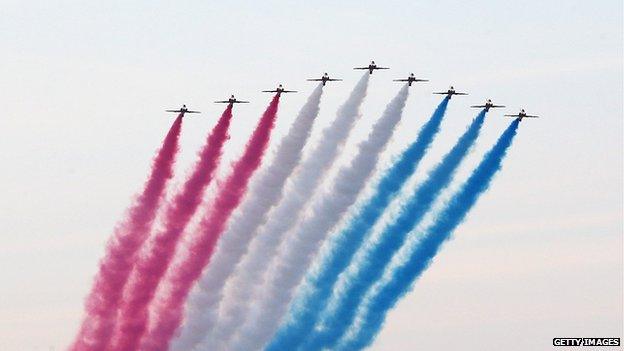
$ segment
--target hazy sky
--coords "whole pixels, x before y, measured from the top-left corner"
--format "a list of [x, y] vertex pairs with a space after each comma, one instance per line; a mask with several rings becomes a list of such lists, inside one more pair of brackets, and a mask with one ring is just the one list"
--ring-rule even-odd
[[390, 80], [412, 73], [432, 81], [413, 87], [401, 125], [383, 159], [380, 171], [413, 137], [440, 100], [429, 93], [453, 85], [471, 95], [452, 99], [442, 130], [416, 178], [421, 177], [446, 152], [477, 111], [467, 108], [489, 97], [509, 108], [490, 113], [478, 144], [458, 176], [461, 181], [510, 121], [500, 116], [523, 107], [543, 118], [523, 122], [515, 142], [492, 188], [482, 199], [411, 292], [391, 314], [372, 350], [444, 349], [481, 350], [550, 350], [553, 337], [622, 336], [623, 265], [622, 258], [623, 7], [621, 1], [323, 1], [295, 2], [273, 1], [169, 1], [25, 1], [0, 0], [0, 101], [2, 105], [0, 159], [0, 350], [60, 350], [71, 341], [82, 316], [83, 303], [112, 228], [144, 181], [153, 155], [173, 119], [162, 110], [186, 104], [203, 112], [184, 120], [181, 155], [177, 168], [179, 182], [223, 107], [210, 103], [234, 93], [254, 103], [235, 107], [235, 120], [226, 154], [228, 160], [236, 157], [271, 96], [258, 92], [281, 83], [302, 93], [283, 97], [273, 142], [283, 135], [315, 84], [304, 81], [327, 72], [345, 80], [327, 87], [312, 142], [316, 142], [319, 129], [328, 124], [362, 72], [351, 70], [373, 59], [393, 69], [374, 73], [363, 115], [340, 161], [348, 162], [353, 150], [400, 86]]

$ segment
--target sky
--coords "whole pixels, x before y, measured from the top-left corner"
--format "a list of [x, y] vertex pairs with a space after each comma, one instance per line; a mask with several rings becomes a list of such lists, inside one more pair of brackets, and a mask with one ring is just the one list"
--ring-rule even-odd
[[380, 171], [413, 139], [440, 99], [430, 93], [453, 86], [471, 95], [453, 98], [441, 131], [413, 181], [421, 179], [454, 142], [478, 111], [468, 107], [489, 98], [508, 107], [488, 114], [481, 138], [453, 184], [454, 189], [510, 122], [501, 116], [522, 108], [543, 118], [524, 122], [496, 180], [411, 292], [388, 316], [388, 322], [370, 350], [441, 349], [484, 350], [551, 350], [553, 337], [620, 336], [623, 328], [623, 124], [623, 2], [614, 0], [582, 1], [332, 1], [298, 2], [274, 1], [91, 1], [2, 1], [0, 16], [0, 100], [2, 104], [0, 159], [0, 350], [60, 350], [69, 344], [81, 320], [84, 298], [89, 290], [107, 239], [146, 177], [150, 161], [174, 117], [163, 111], [184, 104], [203, 113], [185, 118], [175, 181], [178, 185], [224, 106], [211, 103], [233, 94], [252, 103], [235, 107], [232, 137], [226, 146], [226, 163], [236, 158], [271, 97], [259, 91], [281, 84], [301, 92], [283, 97], [272, 146], [283, 136], [315, 84], [304, 80], [326, 73], [345, 80], [327, 87], [311, 143], [316, 143], [322, 126], [328, 125], [362, 73], [351, 69], [373, 60], [392, 69], [374, 73], [361, 117], [338, 163], [349, 162], [357, 145], [401, 86], [391, 80], [413, 73], [431, 82], [412, 87], [403, 119], [378, 167]]

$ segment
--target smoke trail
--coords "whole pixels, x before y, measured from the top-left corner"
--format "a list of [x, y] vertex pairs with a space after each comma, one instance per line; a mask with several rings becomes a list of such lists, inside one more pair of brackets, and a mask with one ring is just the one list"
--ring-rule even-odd
[[501, 136], [491, 150], [486, 154], [481, 162], [441, 212], [437, 214], [433, 224], [424, 231], [405, 261], [392, 271], [389, 279], [367, 299], [363, 307], [363, 322], [357, 331], [340, 343], [340, 350], [354, 350], [363, 348], [370, 345], [381, 328], [387, 313], [404, 294], [408, 292], [413, 283], [429, 265], [443, 244], [462, 221], [481, 195], [488, 189], [493, 178], [500, 169], [503, 160], [516, 134], [519, 122], [518, 120], [514, 120]]
[[370, 250], [364, 251], [364, 257], [356, 263], [357, 270], [346, 272], [346, 288], [333, 297], [334, 301], [331, 305], [335, 307], [324, 313], [321, 324], [323, 329], [312, 334], [301, 349], [308, 350], [318, 350], [324, 347], [332, 348], [351, 324], [356, 316], [357, 308], [367, 291], [381, 276], [393, 255], [401, 248], [413, 227], [419, 223], [431, 207], [437, 197], [449, 184], [455, 172], [477, 139], [485, 117], [484, 109], [473, 121], [451, 150], [444, 156], [440, 162], [428, 175], [426, 180], [416, 188], [412, 196], [402, 207], [396, 220], [384, 229], [379, 239]]
[[369, 78], [369, 74], [364, 74], [351, 93], [347, 100], [338, 110], [336, 118], [331, 125], [323, 130], [321, 141], [298, 168], [296, 172], [288, 181], [288, 185], [285, 196], [276, 208], [271, 211], [268, 222], [262, 227], [250, 245], [247, 256], [239, 264], [227, 285], [227, 292], [222, 303], [223, 318], [219, 320], [212, 333], [206, 338], [205, 343], [210, 345], [214, 349], [214, 343], [226, 341], [236, 328], [241, 325], [246, 317], [252, 295], [258, 288], [263, 274], [268, 267], [284, 234], [293, 227], [327, 171], [331, 167], [343, 146], [355, 122], [360, 117], [360, 107], [366, 95]]
[[253, 350], [263, 347], [276, 330], [291, 300], [295, 289], [299, 283], [327, 234], [338, 222], [356, 200], [358, 195], [371, 175], [377, 163], [379, 155], [384, 149], [401, 117], [409, 91], [407, 84], [400, 89], [396, 97], [389, 103], [381, 117], [375, 124], [367, 139], [359, 144], [357, 153], [352, 162], [339, 171], [330, 190], [322, 194], [311, 205], [312, 215], [305, 218], [286, 240], [268, 275], [263, 297], [259, 302], [259, 313], [253, 315], [239, 331], [238, 338], [234, 339], [231, 350]]
[[193, 237], [188, 248], [188, 254], [171, 267], [165, 278], [167, 290], [154, 302], [154, 321], [142, 342], [141, 350], [167, 350], [172, 337], [181, 324], [184, 311], [184, 303], [193, 284], [200, 276], [203, 269], [209, 262], [217, 242], [226, 225], [231, 214], [240, 203], [245, 195], [250, 178], [260, 165], [269, 142], [277, 114], [280, 94], [276, 94], [264, 113], [249, 141], [241, 158], [234, 164], [232, 172], [221, 187], [213, 205], [200, 223], [198, 235]]
[[75, 350], [101, 350], [105, 347], [113, 332], [117, 309], [121, 299], [121, 291], [131, 271], [134, 256], [147, 237], [156, 215], [159, 204], [163, 196], [167, 181], [172, 178], [174, 161], [179, 147], [179, 139], [183, 118], [180, 114], [174, 122], [165, 138], [161, 147], [153, 161], [150, 175], [144, 186], [143, 190], [127, 213], [125, 220], [116, 227], [113, 236], [108, 242], [105, 256], [100, 263], [99, 270], [94, 280], [94, 284], [85, 304], [86, 316], [73, 345], [70, 349]]
[[387, 170], [377, 186], [374, 193], [364, 204], [342, 232], [332, 236], [329, 254], [323, 258], [320, 271], [309, 274], [301, 295], [296, 298], [286, 323], [281, 328], [269, 345], [267, 349], [272, 351], [287, 350], [295, 350], [303, 339], [310, 334], [319, 316], [331, 295], [340, 273], [346, 269], [355, 253], [365, 240], [369, 231], [381, 216], [388, 205], [412, 174], [427, 151], [435, 136], [438, 132], [448, 104], [449, 99], [445, 98], [438, 106], [427, 123], [422, 126], [417, 138], [401, 155], [391, 168]]
[[198, 160], [183, 186], [168, 203], [164, 213], [163, 226], [154, 235], [148, 247], [148, 253], [138, 258], [133, 271], [127, 284], [123, 302], [121, 306], [118, 323], [112, 344], [116, 350], [135, 350], [138, 342], [146, 327], [147, 317], [147, 308], [161, 277], [174, 254], [177, 242], [201, 202], [204, 191], [212, 179], [221, 157], [223, 145], [228, 138], [228, 131], [232, 117], [232, 107], [228, 106], [209, 135], [205, 144], [198, 154]]
[[180, 337], [173, 341], [172, 350], [190, 350], [205, 337], [206, 331], [211, 329], [218, 311], [218, 305], [223, 293], [223, 288], [228, 277], [234, 270], [236, 264], [245, 253], [250, 240], [255, 234], [259, 226], [267, 221], [267, 214], [272, 207], [279, 202], [283, 195], [283, 190], [287, 179], [299, 163], [303, 149], [309, 137], [314, 121], [318, 115], [323, 86], [319, 84], [300, 111], [288, 133], [281, 141], [277, 149], [275, 157], [270, 165], [260, 171], [251, 184], [249, 192], [239, 210], [234, 214], [229, 227], [220, 240], [211, 263], [190, 296], [187, 306], [187, 313]]

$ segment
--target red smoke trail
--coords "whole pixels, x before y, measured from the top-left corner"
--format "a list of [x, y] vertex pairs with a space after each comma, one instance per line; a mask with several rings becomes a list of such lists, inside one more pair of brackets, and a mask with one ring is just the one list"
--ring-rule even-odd
[[114, 329], [117, 309], [122, 297], [121, 293], [133, 266], [134, 256], [147, 237], [153, 222], [167, 182], [173, 175], [173, 166], [179, 146], [179, 139], [182, 123], [182, 115], [179, 115], [171, 127], [161, 147], [153, 161], [150, 175], [143, 190], [127, 213], [123, 222], [117, 225], [112, 238], [108, 242], [105, 256], [102, 260], [91, 291], [86, 301], [85, 311], [86, 315], [71, 350], [103, 350], [111, 336]]
[[202, 200], [204, 191], [211, 181], [218, 166], [224, 144], [228, 137], [228, 131], [232, 117], [232, 106], [229, 104], [210, 134], [205, 145], [200, 151], [198, 160], [182, 188], [168, 204], [165, 210], [162, 229], [156, 232], [149, 242], [147, 253], [138, 258], [136, 265], [124, 292], [124, 300], [121, 306], [118, 323], [112, 343], [112, 350], [136, 350], [138, 343], [146, 328], [148, 316], [147, 308], [162, 277], [173, 256], [180, 237]]
[[242, 200], [251, 176], [261, 163], [263, 155], [267, 147], [274, 124], [277, 112], [279, 100], [278, 93], [270, 103], [247, 145], [243, 156], [234, 164], [232, 172], [221, 187], [212, 207], [201, 221], [198, 234], [191, 241], [188, 254], [176, 265], [172, 266], [165, 278], [166, 283], [166, 290], [154, 303], [154, 319], [150, 329], [142, 341], [140, 350], [167, 350], [172, 337], [182, 322], [185, 302], [190, 290], [210, 260], [219, 237], [224, 230], [229, 217]]

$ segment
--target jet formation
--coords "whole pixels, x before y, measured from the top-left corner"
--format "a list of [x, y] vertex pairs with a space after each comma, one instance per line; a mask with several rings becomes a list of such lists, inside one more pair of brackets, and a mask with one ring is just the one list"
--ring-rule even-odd
[[[390, 68], [378, 66], [373, 59], [368, 66], [354, 67], [354, 70], [367, 70], [371, 76], [375, 70], [387, 70]], [[449, 99], [456, 95], [461, 96], [469, 94], [465, 92], [459, 92], [455, 90], [454, 86], [450, 86], [447, 91], [434, 92], [433, 94], [444, 95]], [[416, 78], [414, 73], [410, 73], [408, 77], [403, 79], [394, 79], [395, 82], [406, 82], [411, 87], [412, 83], [421, 82], [428, 82], [428, 79]], [[341, 79], [331, 78], [328, 73], [324, 73], [320, 78], [315, 78], [307, 79], [307, 81], [321, 82], [324, 87], [327, 82], [343, 81]], [[506, 106], [494, 104], [491, 99], [487, 99], [485, 103], [481, 105], [472, 105], [471, 108], [483, 108], [486, 112], [493, 108], [503, 108]], [[524, 118], [539, 118], [539, 116], [527, 114], [523, 108], [518, 114], [505, 114], [504, 117], [513, 117], [520, 121]], [[287, 93], [297, 93], [297, 90], [286, 90], [281, 83], [278, 87], [272, 90], [263, 90], [264, 93], [274, 93], [278, 94]], [[250, 103], [247, 101], [237, 100], [233, 94], [226, 100], [215, 101], [215, 103], [235, 104], [242, 103]], [[188, 113], [201, 113], [198, 111], [188, 110], [185, 104], [180, 109], [174, 110], [166, 110], [166, 112], [178, 113], [183, 116]]]

